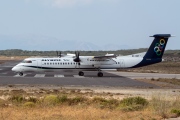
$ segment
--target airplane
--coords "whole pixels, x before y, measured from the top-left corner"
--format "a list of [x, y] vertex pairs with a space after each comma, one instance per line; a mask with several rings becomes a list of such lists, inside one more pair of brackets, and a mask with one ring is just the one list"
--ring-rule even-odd
[[23, 76], [23, 73], [28, 72], [42, 72], [67, 71], [76, 70], [74, 71], [79, 71], [79, 76], [84, 76], [84, 72], [82, 71], [98, 71], [97, 76], [99, 77], [103, 77], [103, 73], [102, 70], [119, 69], [131, 68], [135, 68], [149, 65], [161, 62], [163, 61], [162, 57], [164, 53], [165, 48], [169, 38], [172, 37], [171, 34], [156, 34], [152, 36], [149, 37], [154, 37], [154, 39], [149, 48], [147, 52], [130, 55], [124, 56], [119, 56], [112, 54], [107, 54], [103, 56], [80, 56], [80, 52], [75, 52], [75, 54], [60, 55], [59, 57], [55, 57], [29, 58], [25, 59], [20, 63], [13, 67], [12, 70], [13, 71], [17, 73], [21, 76]]

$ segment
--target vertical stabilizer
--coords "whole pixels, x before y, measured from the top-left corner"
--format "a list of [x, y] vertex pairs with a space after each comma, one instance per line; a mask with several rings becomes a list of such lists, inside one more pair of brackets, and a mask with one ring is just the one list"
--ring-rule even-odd
[[168, 41], [168, 38], [171, 37], [171, 34], [157, 34], [149, 37], [154, 37], [154, 39], [152, 43], [144, 57], [144, 58], [151, 59], [162, 58], [162, 57], [164, 53], [165, 48]]

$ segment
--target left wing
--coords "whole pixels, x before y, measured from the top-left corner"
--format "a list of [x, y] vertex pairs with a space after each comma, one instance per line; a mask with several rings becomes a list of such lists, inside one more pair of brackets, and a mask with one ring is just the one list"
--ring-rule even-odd
[[94, 56], [94, 59], [105, 59], [116, 58], [117, 56], [113, 54], [107, 54], [104, 56]]

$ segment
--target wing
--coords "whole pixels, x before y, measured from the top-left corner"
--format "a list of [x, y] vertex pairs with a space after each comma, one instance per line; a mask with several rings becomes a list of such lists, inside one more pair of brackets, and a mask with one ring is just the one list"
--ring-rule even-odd
[[94, 59], [107, 59], [116, 58], [117, 56], [113, 54], [107, 54], [104, 56], [94, 56]]

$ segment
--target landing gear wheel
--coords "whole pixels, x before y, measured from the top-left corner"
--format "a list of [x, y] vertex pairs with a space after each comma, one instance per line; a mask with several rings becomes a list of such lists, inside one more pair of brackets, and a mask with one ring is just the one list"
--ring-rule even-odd
[[103, 77], [103, 73], [102, 72], [98, 72], [97, 76], [99, 77]]
[[23, 73], [21, 72], [18, 74], [21, 76], [23, 76]]
[[84, 72], [80, 71], [79, 74], [79, 76], [84, 76]]

